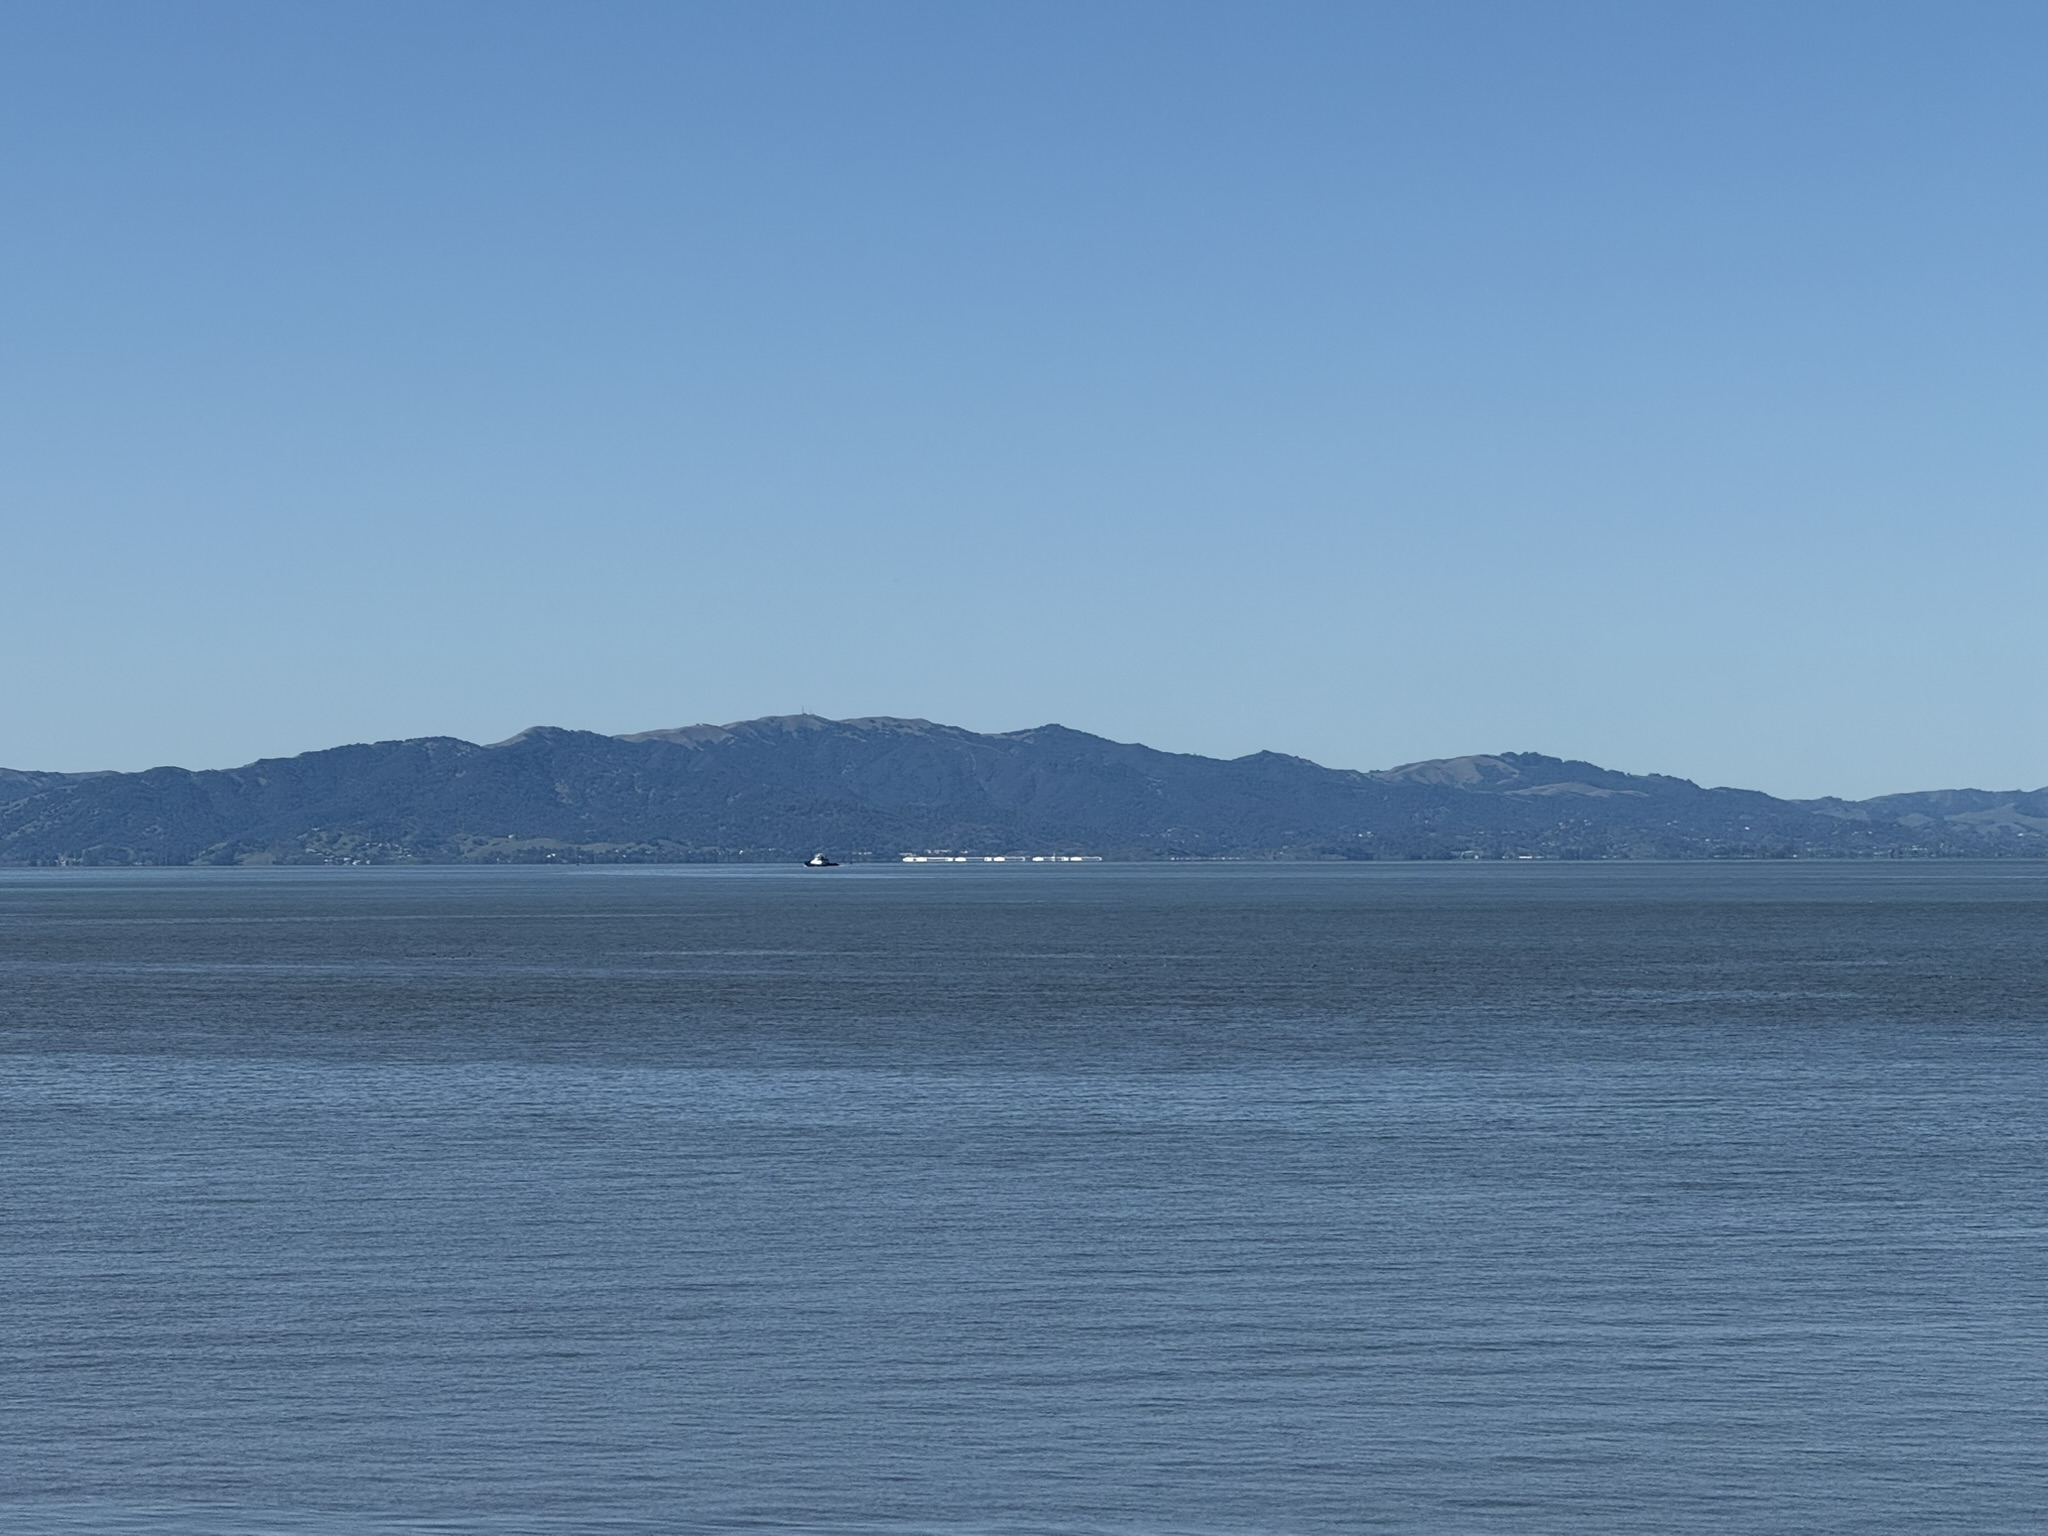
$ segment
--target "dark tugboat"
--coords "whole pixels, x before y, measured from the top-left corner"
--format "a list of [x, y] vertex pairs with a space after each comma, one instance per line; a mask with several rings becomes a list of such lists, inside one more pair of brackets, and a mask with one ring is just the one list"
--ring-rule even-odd
[[838, 867], [835, 861], [830, 860], [823, 852], [818, 852], [805, 862], [805, 868], [825, 868]]

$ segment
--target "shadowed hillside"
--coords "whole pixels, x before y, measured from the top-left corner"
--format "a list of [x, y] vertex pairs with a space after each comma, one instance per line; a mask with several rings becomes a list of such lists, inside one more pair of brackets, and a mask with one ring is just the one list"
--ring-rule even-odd
[[118, 864], [520, 861], [782, 861], [823, 849], [842, 859], [892, 859], [911, 851], [1092, 853], [1114, 858], [1748, 857], [2048, 853], [2048, 792], [1937, 791], [1861, 802], [1795, 801], [1525, 753], [1453, 758], [1370, 772], [1335, 770], [1270, 751], [1225, 761], [1110, 741], [1056, 725], [990, 736], [914, 719], [837, 720], [799, 715], [614, 737], [542, 726], [490, 747], [442, 737], [340, 747], [223, 770], [70, 775], [0, 771], [0, 862]]

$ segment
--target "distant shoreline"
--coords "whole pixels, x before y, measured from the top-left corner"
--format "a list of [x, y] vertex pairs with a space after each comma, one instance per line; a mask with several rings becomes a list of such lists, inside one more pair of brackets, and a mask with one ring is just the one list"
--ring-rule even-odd
[[1051, 725], [993, 736], [911, 718], [832, 720], [804, 715], [613, 736], [540, 726], [488, 747], [444, 736], [345, 746], [223, 770], [69, 774], [0, 770], [0, 867], [239, 865], [732, 864], [800, 862], [823, 850], [837, 864], [939, 859], [1356, 862], [2048, 858], [2048, 791], [1940, 790], [1863, 800], [1792, 800], [1523, 752], [1440, 759], [1362, 773], [1268, 751], [1230, 760], [1169, 753]]

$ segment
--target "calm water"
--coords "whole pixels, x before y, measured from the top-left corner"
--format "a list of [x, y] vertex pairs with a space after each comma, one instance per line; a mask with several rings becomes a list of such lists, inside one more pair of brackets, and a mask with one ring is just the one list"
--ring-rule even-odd
[[0, 873], [0, 1528], [25, 1532], [786, 1532], [2041, 1533], [2048, 1504], [2048, 865], [1886, 865], [736, 870]]

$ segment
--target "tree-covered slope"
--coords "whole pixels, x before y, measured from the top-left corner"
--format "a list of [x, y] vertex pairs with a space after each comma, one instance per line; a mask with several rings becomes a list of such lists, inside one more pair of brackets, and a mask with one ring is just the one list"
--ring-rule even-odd
[[14, 864], [522, 860], [782, 860], [824, 849], [841, 858], [893, 858], [910, 851], [1094, 853], [1112, 857], [1770, 856], [2043, 851], [2048, 848], [2048, 796], [1952, 790], [1866, 802], [1799, 802], [1525, 753], [1438, 760], [1372, 773], [1333, 769], [1269, 751], [1229, 761], [1152, 750], [1054, 726], [989, 736], [919, 720], [792, 716], [615, 737], [542, 727], [489, 747], [443, 737], [347, 746], [223, 770], [77, 775], [0, 772], [0, 861]]

